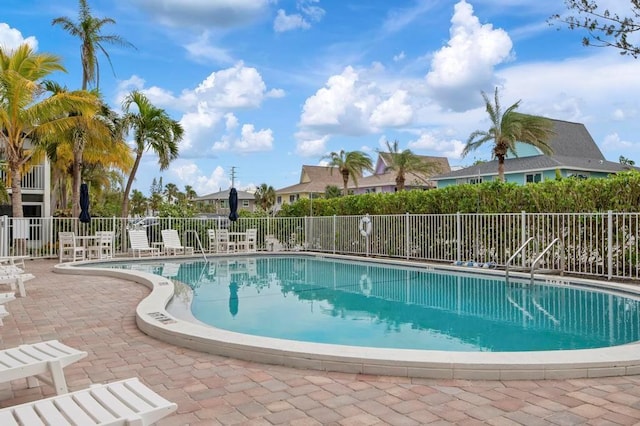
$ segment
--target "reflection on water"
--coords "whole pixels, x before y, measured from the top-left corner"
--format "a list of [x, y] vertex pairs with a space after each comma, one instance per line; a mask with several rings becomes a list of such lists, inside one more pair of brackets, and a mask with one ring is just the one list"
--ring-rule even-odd
[[446, 350], [516, 351], [587, 348], [617, 345], [639, 340], [640, 317], [638, 300], [569, 286], [554, 286], [513, 283], [507, 285], [500, 279], [470, 274], [455, 274], [416, 268], [400, 268], [383, 265], [310, 257], [255, 256], [250, 258], [217, 259], [206, 262], [192, 261], [178, 264], [146, 263], [148, 271], [188, 284], [193, 290], [192, 313], [199, 320], [217, 327], [249, 334], [308, 341], [366, 346]]

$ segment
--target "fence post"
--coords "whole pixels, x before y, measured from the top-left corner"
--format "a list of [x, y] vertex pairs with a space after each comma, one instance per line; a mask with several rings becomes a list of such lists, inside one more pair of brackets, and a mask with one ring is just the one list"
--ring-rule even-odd
[[607, 264], [608, 270], [607, 275], [607, 279], [610, 280], [612, 279], [613, 259], [613, 213], [611, 209], [607, 213], [607, 223], [608, 227], [607, 236], [608, 241], [607, 242]]
[[462, 245], [461, 230], [461, 213], [458, 211], [456, 214], [456, 225], [457, 255], [456, 260], [462, 260], [462, 250], [461, 243]]
[[7, 215], [3, 215], [5, 216], [0, 217], [0, 234], [1, 238], [0, 245], [0, 255], [4, 256], [8, 256], [9, 254], [10, 240], [9, 242], [10, 237], [9, 226], [9, 219]]
[[[521, 211], [521, 241], [517, 248], [522, 247], [528, 239], [527, 235], [526, 216], [526, 211]], [[522, 250], [521, 263], [521, 267], [525, 266], [527, 255], [527, 246]], [[534, 242], [536, 245], [537, 247], [537, 242]]]
[[411, 248], [410, 245], [410, 236], [409, 227], [410, 225], [409, 214], [407, 211], [405, 214], [405, 225], [406, 245], [406, 259], [408, 260], [410, 257]]
[[336, 225], [337, 217], [334, 213], [333, 218], [333, 232], [332, 230], [333, 239], [332, 237], [333, 243], [333, 247], [332, 251], [334, 255], [336, 252]]

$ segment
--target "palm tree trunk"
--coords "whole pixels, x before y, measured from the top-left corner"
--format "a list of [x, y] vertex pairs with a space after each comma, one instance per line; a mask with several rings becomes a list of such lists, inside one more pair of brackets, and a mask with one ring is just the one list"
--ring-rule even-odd
[[23, 216], [22, 196], [21, 189], [21, 176], [20, 163], [11, 160], [10, 165], [11, 186], [12, 192], [11, 198], [12, 204], [12, 214], [14, 218], [22, 218]]
[[396, 183], [397, 191], [403, 191], [405, 188], [405, 177], [399, 174], [398, 175], [396, 178]]
[[504, 170], [504, 163], [505, 159], [504, 156], [500, 155], [502, 156], [498, 156], [498, 177], [499, 181], [503, 182], [505, 181]]
[[72, 213], [73, 217], [78, 217], [80, 212], [79, 199], [81, 180], [82, 157], [83, 155], [82, 150], [76, 149], [74, 152], [74, 157], [72, 171], [73, 169], [72, 184]]
[[343, 180], [343, 196], [347, 196], [348, 194], [348, 186], [349, 172], [342, 172]]
[[135, 161], [129, 176], [123, 196], [122, 205], [122, 211], [121, 213], [122, 217], [127, 217], [129, 208], [129, 196], [135, 176], [137, 172], [142, 156], [142, 152], [138, 150]]

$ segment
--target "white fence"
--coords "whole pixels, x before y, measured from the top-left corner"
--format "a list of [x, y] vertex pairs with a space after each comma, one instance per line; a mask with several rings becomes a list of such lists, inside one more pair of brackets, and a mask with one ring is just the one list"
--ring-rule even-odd
[[[537, 214], [523, 212], [516, 214], [385, 215], [370, 217], [370, 234], [362, 216], [344, 216], [289, 218], [240, 218], [234, 223], [222, 218], [207, 219], [191, 218], [159, 218], [144, 225], [150, 242], [161, 241], [160, 230], [169, 228], [178, 230], [185, 245], [208, 251], [207, 229], [225, 227], [232, 231], [243, 231], [249, 228], [258, 228], [258, 250], [292, 250], [398, 258], [439, 262], [470, 261], [504, 267], [510, 257], [532, 236], [533, 240], [516, 258], [512, 266], [525, 269], [530, 268], [533, 259], [557, 238], [559, 242], [551, 247], [539, 264], [542, 269], [555, 270], [563, 269], [567, 273], [611, 279], [640, 279], [640, 223], [638, 214], [609, 212], [585, 214]], [[0, 216], [0, 256], [13, 255], [26, 255], [34, 257], [58, 257], [58, 231], [74, 231], [78, 235], [92, 235], [97, 231], [115, 231], [115, 253], [124, 255], [130, 251], [126, 231], [132, 222], [123, 218], [93, 218], [89, 224], [84, 224], [73, 218], [35, 218], [15, 219]]]

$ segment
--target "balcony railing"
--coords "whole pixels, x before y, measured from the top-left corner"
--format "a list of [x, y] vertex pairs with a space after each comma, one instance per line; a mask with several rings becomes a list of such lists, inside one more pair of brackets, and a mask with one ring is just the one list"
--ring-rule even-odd
[[[45, 187], [45, 166], [41, 165], [37, 165], [32, 167], [29, 171], [22, 176], [21, 183], [21, 188], [24, 190], [38, 190], [42, 191]], [[4, 183], [8, 182], [8, 172], [4, 170], [0, 170], [0, 178]], [[10, 186], [7, 186], [7, 189], [10, 190]]]

